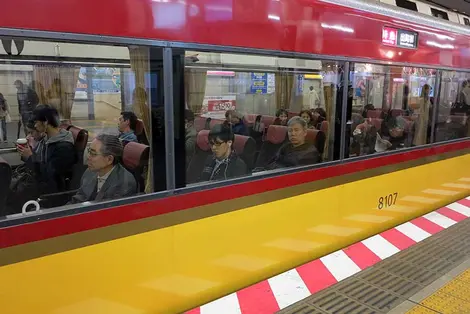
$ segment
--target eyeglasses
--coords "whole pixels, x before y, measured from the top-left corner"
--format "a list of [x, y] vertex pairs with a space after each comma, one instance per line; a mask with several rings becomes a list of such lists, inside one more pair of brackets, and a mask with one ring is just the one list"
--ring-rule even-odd
[[214, 141], [210, 141], [212, 142], [209, 142], [210, 147], [211, 146], [219, 147], [225, 142]]
[[102, 156], [106, 156], [102, 154], [95, 151], [90, 148], [88, 148], [87, 151], [88, 155], [92, 157], [100, 156], [100, 155]]

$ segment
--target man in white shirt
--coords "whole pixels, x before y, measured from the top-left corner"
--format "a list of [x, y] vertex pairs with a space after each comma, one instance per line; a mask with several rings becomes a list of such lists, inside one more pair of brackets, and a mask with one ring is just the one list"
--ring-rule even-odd
[[310, 86], [309, 89], [307, 96], [308, 97], [307, 102], [307, 108], [304, 108], [304, 110], [310, 110], [315, 109], [321, 107], [321, 103], [320, 98], [318, 94], [315, 90], [313, 86]]
[[137, 190], [137, 185], [134, 176], [123, 167], [120, 163], [123, 152], [123, 147], [118, 137], [114, 135], [101, 134], [97, 136], [88, 149], [88, 158], [87, 160], [88, 168], [82, 177], [81, 186], [76, 195], [74, 195], [70, 204], [91, 201], [98, 201], [128, 197], [136, 194]]

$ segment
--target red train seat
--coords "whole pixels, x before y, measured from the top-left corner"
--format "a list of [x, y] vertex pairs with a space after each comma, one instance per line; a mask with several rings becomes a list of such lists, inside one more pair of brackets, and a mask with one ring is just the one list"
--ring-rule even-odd
[[235, 135], [233, 146], [235, 151], [243, 160], [246, 164], [249, 170], [252, 170], [254, 166], [254, 161], [256, 150], [256, 143], [254, 139], [250, 137], [241, 135]]
[[88, 133], [86, 130], [76, 126], [71, 125], [67, 129], [71, 132], [74, 139], [75, 145], [77, 152], [83, 152], [87, 146], [88, 138]]
[[319, 130], [309, 129], [307, 131], [306, 141], [307, 141], [313, 144], [317, 149], [320, 154], [323, 154], [326, 138], [325, 133]]
[[267, 132], [266, 139], [262, 144], [260, 152], [256, 162], [256, 167], [265, 167], [267, 164], [274, 156], [282, 145], [287, 141], [287, 127], [285, 126], [274, 125], [270, 125]]
[[149, 146], [142, 144], [134, 142], [130, 142], [124, 147], [123, 154], [123, 159], [122, 157], [124, 167], [131, 172], [134, 176], [136, 180], [137, 186], [137, 192], [144, 192], [145, 188], [145, 171], [148, 165], [150, 150]]

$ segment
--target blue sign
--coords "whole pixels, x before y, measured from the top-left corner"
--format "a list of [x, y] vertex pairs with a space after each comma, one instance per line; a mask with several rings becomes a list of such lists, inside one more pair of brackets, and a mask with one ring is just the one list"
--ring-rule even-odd
[[268, 81], [268, 77], [267, 73], [251, 73], [251, 93], [256, 94], [266, 94], [267, 92]]

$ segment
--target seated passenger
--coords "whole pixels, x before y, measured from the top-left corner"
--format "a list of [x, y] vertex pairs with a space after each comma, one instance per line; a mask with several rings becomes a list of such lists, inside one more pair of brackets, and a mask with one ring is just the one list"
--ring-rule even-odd
[[312, 113], [310, 110], [304, 110], [299, 113], [301, 114], [299, 114], [302, 119], [304, 119], [307, 124], [307, 128], [312, 129], [316, 128], [315, 127], [313, 124], [314, 121]]
[[26, 201], [37, 199], [41, 195], [61, 192], [66, 191], [68, 187], [67, 183], [72, 175], [73, 167], [77, 160], [74, 144], [74, 140], [71, 132], [58, 128], [59, 124], [59, 116], [57, 110], [49, 106], [44, 105], [38, 107], [33, 111], [32, 116], [34, 123], [30, 122], [28, 127], [33, 127], [38, 134], [45, 134], [44, 139], [33, 149], [28, 146], [17, 145], [17, 150], [26, 162], [24, 166], [16, 167], [10, 187], [10, 192], [7, 202], [7, 214], [18, 213]]
[[136, 136], [135, 132], [138, 118], [137, 117], [133, 112], [127, 111], [123, 111], [125, 112], [121, 112], [121, 116], [119, 118], [118, 129], [120, 133], [119, 135], [119, 139], [124, 142], [128, 143], [129, 142], [138, 142], [137, 136]]
[[36, 130], [34, 126], [35, 123], [34, 120], [29, 120], [26, 126], [28, 133], [27, 139], [28, 141], [28, 145], [22, 148], [21, 153], [19, 150], [22, 159], [31, 170], [35, 170], [33, 168], [34, 163], [40, 162], [41, 158], [41, 154], [44, 147], [45, 141], [45, 134]]
[[216, 125], [212, 128], [209, 134], [209, 142], [213, 155], [208, 157], [205, 164], [201, 178], [204, 181], [226, 180], [227, 179], [243, 176], [249, 173], [248, 169], [245, 163], [235, 152], [232, 147], [234, 140], [234, 135], [229, 125], [224, 123]]
[[315, 128], [319, 130], [320, 130], [322, 122], [326, 120], [326, 111], [322, 108], [317, 108], [313, 110], [312, 114], [313, 118], [312, 123]]
[[411, 139], [409, 135], [405, 130], [406, 121], [401, 116], [395, 117], [388, 115], [386, 119], [383, 120], [379, 134], [382, 139], [387, 141], [391, 144], [388, 150], [395, 150], [400, 148], [409, 147], [411, 144]]
[[79, 203], [87, 201], [98, 201], [121, 198], [135, 195], [137, 191], [137, 185], [134, 176], [123, 167], [120, 163], [123, 152], [123, 148], [119, 138], [113, 135], [101, 134], [96, 137], [91, 144], [88, 150], [88, 157], [87, 162], [88, 168], [82, 176], [80, 188], [69, 203], [70, 204]]
[[276, 118], [274, 121], [273, 125], [278, 125], [287, 126], [288, 118], [288, 114], [287, 110], [283, 109], [279, 109], [276, 113]]
[[231, 125], [233, 134], [237, 134], [241, 135], [248, 136], [248, 129], [244, 123], [243, 120], [243, 116], [238, 112], [234, 110], [229, 110], [225, 113], [226, 121], [227, 123]]
[[185, 144], [186, 164], [186, 168], [187, 168], [195, 151], [197, 132], [194, 126], [194, 113], [190, 110], [186, 109], [185, 112]]
[[[66, 190], [66, 179], [71, 177], [72, 169], [77, 160], [74, 144], [74, 140], [71, 132], [59, 128], [59, 114], [55, 108], [48, 106], [40, 106], [33, 111], [32, 120], [34, 120], [34, 127], [36, 132], [46, 134], [44, 146], [34, 160], [31, 160], [31, 166], [34, 170], [36, 174], [36, 179], [39, 185], [37, 190], [41, 194], [46, 194], [60, 192]], [[32, 154], [28, 147], [17, 146], [19, 153], [25, 158], [29, 158]]]
[[288, 123], [288, 134], [289, 142], [285, 143], [265, 168], [265, 170], [297, 166], [315, 164], [320, 161], [320, 155], [319, 153], [313, 144], [306, 141], [307, 131], [307, 124], [305, 120], [297, 116], [290, 119]]

